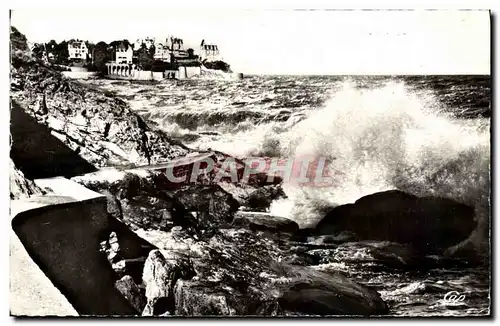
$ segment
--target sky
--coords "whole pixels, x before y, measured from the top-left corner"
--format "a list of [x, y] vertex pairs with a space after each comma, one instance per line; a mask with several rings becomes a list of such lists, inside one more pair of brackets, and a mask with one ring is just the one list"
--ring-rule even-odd
[[11, 11], [11, 23], [32, 42], [46, 42], [52, 39], [59, 41], [77, 38], [94, 42], [124, 39], [134, 40], [140, 37], [150, 36], [159, 39], [172, 35], [184, 39], [184, 44], [196, 50], [202, 39], [217, 44], [224, 60], [229, 63], [234, 71], [250, 74], [490, 74], [490, 17], [488, 11], [333, 11], [252, 10], [234, 9], [229, 10], [189, 9], [99, 9], [76, 9], [25, 9]]

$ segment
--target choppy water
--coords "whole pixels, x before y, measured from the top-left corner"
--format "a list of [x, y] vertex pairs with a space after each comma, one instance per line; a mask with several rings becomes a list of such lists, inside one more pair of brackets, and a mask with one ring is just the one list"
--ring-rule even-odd
[[[258, 156], [289, 158], [304, 155], [325, 156], [332, 162], [329, 168], [340, 172], [340, 179], [330, 189], [284, 185], [288, 199], [273, 202], [272, 213], [293, 219], [303, 227], [314, 225], [328, 208], [353, 201], [366, 194], [395, 188], [418, 195], [435, 195], [451, 198], [474, 207], [481, 226], [486, 228], [489, 216], [490, 120], [490, 76], [361, 76], [357, 77], [311, 76], [251, 76], [239, 81], [208, 80], [166, 81], [156, 84], [103, 80], [91, 81], [106, 89], [115, 92], [129, 102], [132, 108], [145, 118], [191, 147], [203, 149], [216, 149], [239, 157]], [[489, 305], [488, 293], [489, 275], [485, 269], [434, 270], [409, 274], [394, 272], [363, 272], [359, 267], [350, 269], [362, 282], [376, 287], [391, 305], [394, 314], [439, 315], [485, 314]], [[447, 289], [465, 292], [468, 298], [463, 305], [449, 306], [440, 301]]]

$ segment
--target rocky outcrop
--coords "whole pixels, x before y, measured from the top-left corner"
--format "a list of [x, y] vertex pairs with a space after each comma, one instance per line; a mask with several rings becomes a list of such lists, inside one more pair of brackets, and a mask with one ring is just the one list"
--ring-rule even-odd
[[[369, 315], [386, 313], [386, 307], [376, 291], [360, 285], [337, 273], [325, 274], [307, 266], [309, 262], [293, 254], [288, 248], [287, 239], [299, 229], [295, 222], [282, 218], [276, 218], [265, 213], [238, 212], [238, 202], [218, 185], [186, 185], [172, 189], [159, 189], [157, 173], [138, 170], [127, 172], [108, 170], [108, 179], [101, 178], [103, 172], [72, 178], [92, 189], [108, 194], [108, 212], [114, 214], [144, 239], [158, 248], [150, 252], [143, 266], [142, 280], [133, 279], [145, 293], [138, 293], [132, 282], [121, 282], [121, 291], [135, 307], [144, 302], [143, 316], [158, 316], [181, 315], [191, 316], [212, 315], [230, 316], [259, 315]], [[113, 245], [117, 242], [112, 235], [105, 246], [108, 259], [121, 279], [130, 273], [127, 259], [123, 257], [122, 246]], [[136, 293], [137, 298], [131, 298], [129, 293]]]
[[414, 250], [410, 245], [403, 245], [398, 243], [370, 241], [362, 241], [360, 242], [349, 242], [323, 249], [313, 249], [308, 251], [308, 254], [318, 258], [320, 264], [340, 262], [352, 264], [373, 264], [396, 268], [409, 268], [419, 266], [423, 261], [422, 255]]
[[273, 201], [279, 199], [287, 198], [281, 186], [282, 185], [269, 185], [260, 187], [249, 194], [247, 202], [248, 202], [247, 206], [251, 209], [257, 211], [266, 211], [270, 206]]
[[115, 287], [130, 303], [138, 312], [142, 311], [146, 305], [146, 301], [141, 288], [136, 284], [131, 276], [126, 275], [116, 282], [115, 283]]
[[271, 185], [261, 185], [261, 186], [249, 184], [221, 182], [218, 185], [227, 192], [231, 194], [238, 202], [240, 205], [240, 209], [249, 211], [260, 212], [268, 212], [271, 204], [274, 200], [287, 198], [282, 188], [281, 184]]
[[189, 185], [182, 188], [170, 192], [171, 196], [179, 202], [187, 211], [196, 213], [195, 218], [189, 221], [188, 226], [192, 227], [198, 230], [207, 229], [213, 229], [231, 222], [239, 206], [238, 202], [218, 185]]
[[205, 61], [203, 62], [203, 66], [207, 68], [207, 69], [218, 70], [225, 72], [231, 72], [230, 65], [223, 61], [219, 60], [217, 61]]
[[[245, 175], [245, 171], [250, 172], [245, 162], [239, 159], [218, 151], [194, 152], [194, 151], [187, 155], [170, 161], [167, 167], [159, 168], [165, 174], [170, 176], [165, 178], [162, 182], [161, 188], [172, 189], [195, 183], [206, 185], [215, 184], [223, 186], [227, 184], [235, 185], [248, 195], [261, 187], [278, 185], [283, 181], [279, 175], [274, 175], [271, 179], [266, 172], [249, 173], [249, 175]], [[276, 197], [284, 194], [282, 190], [278, 187], [271, 187], [268, 191], [269, 195]], [[179, 181], [171, 181], [172, 176], [175, 176]]]
[[390, 241], [405, 244], [410, 244], [418, 250], [441, 253], [447, 248], [467, 238], [475, 228], [474, 210], [470, 207], [445, 198], [427, 197], [418, 197], [399, 191], [394, 190], [372, 194], [358, 199], [355, 203], [338, 206], [331, 211], [317, 224], [314, 233], [319, 234], [335, 234], [341, 231], [352, 231], [362, 240], [373, 240]]
[[143, 280], [146, 287], [146, 291], [147, 305], [143, 312], [143, 315], [159, 315], [168, 312], [174, 311], [174, 288], [178, 280], [182, 278], [188, 279], [195, 275], [188, 257], [179, 251], [163, 251], [155, 250], [150, 252], [144, 267]]
[[144, 271], [143, 279], [147, 290], [148, 302], [144, 314], [200, 316], [212, 315], [227, 316], [247, 316], [252, 315], [267, 316], [290, 315], [369, 315], [386, 313], [387, 308], [375, 291], [354, 282], [337, 273], [327, 274], [315, 270], [309, 267], [294, 266], [279, 262], [288, 254], [270, 239], [243, 229], [223, 229], [207, 241], [191, 242], [191, 246], [172, 245], [179, 242], [179, 237], [165, 233], [158, 235], [161, 239], [150, 239], [156, 243], [165, 243], [163, 250], [151, 252]]
[[30, 57], [20, 49], [15, 49], [12, 54], [11, 77], [11, 98], [17, 102], [25, 112], [34, 118], [39, 123], [48, 127], [53, 135], [89, 163], [96, 167], [108, 165], [147, 164], [165, 161], [188, 153], [189, 149], [180, 144], [176, 143], [163, 132], [150, 128], [137, 114], [133, 113], [124, 101], [103, 91], [66, 78], [59, 72], [47, 65]]
[[159, 173], [143, 170], [138, 170], [134, 172], [127, 172], [117, 169], [107, 169], [97, 172], [75, 177], [72, 180], [106, 196], [107, 200], [107, 210], [110, 215], [117, 219], [123, 221], [131, 230], [137, 230], [138, 228], [164, 230], [169, 230], [172, 226], [173, 220], [180, 219], [184, 216], [185, 210], [178, 202], [164, 192], [155, 190], [155, 180], [159, 177]]
[[221, 226], [231, 222], [239, 206], [238, 202], [229, 194], [216, 184], [203, 185], [197, 184], [189, 184], [173, 189], [163, 189], [160, 184], [164, 177], [162, 173], [140, 170], [129, 172], [110, 169], [73, 178], [73, 180], [93, 190], [107, 195], [108, 201], [108, 212], [125, 223], [132, 229], [158, 230], [169, 231], [173, 225], [178, 225], [184, 227], [192, 233], [201, 236], [205, 233], [209, 234]]
[[[143, 268], [142, 283], [134, 277], [136, 284], [145, 289], [146, 302], [142, 315], [150, 316], [186, 315], [190, 316], [213, 315], [334, 315], [361, 315], [382, 314], [386, 312], [386, 306], [375, 291], [355, 283], [337, 273], [325, 274], [306, 266], [319, 260], [310, 254], [310, 262], [289, 250], [287, 239], [299, 229], [295, 222], [264, 213], [238, 212], [239, 203], [219, 185], [209, 184], [189, 184], [173, 188], [161, 189], [161, 174], [137, 170], [126, 172], [109, 169], [105, 180], [101, 171], [72, 179], [108, 196], [108, 212], [119, 218], [141, 237], [159, 249], [150, 252]], [[116, 254], [110, 253], [115, 259], [115, 271], [122, 277], [128, 273], [127, 266], [117, 266], [122, 260], [121, 248]], [[139, 297], [129, 302], [142, 302]]]
[[[26, 210], [16, 215], [12, 221], [12, 228], [31, 257], [44, 273], [66, 298], [80, 315], [132, 315], [138, 312], [115, 287], [116, 275], [103, 254], [98, 249], [101, 237], [108, 227], [106, 209], [106, 201], [101, 197], [94, 197], [86, 200], [60, 203], [54, 200], [53, 204]], [[72, 189], [79, 192], [83, 189]]]

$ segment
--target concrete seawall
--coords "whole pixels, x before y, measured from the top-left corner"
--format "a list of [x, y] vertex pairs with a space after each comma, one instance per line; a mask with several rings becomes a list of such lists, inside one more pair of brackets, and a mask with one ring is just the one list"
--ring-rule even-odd
[[[44, 274], [66, 299], [71, 305], [65, 303], [63, 297], [59, 296], [56, 290], [46, 284], [44, 294], [39, 295], [45, 298], [50, 298], [60, 303], [52, 310], [47, 311], [47, 315], [64, 314], [70, 315], [76, 312], [82, 315], [137, 315], [138, 313], [114, 287], [116, 276], [103, 253], [99, 253], [99, 243], [109, 235], [109, 223], [105, 197], [64, 178], [53, 178], [34, 181], [40, 186], [53, 190], [53, 195], [11, 202], [12, 226], [15, 241], [11, 241], [11, 263], [22, 260], [21, 256], [12, 256], [14, 252], [22, 252], [16, 237], [20, 240], [26, 251]], [[41, 308], [37, 307], [36, 299], [32, 298], [32, 302], [20, 306], [18, 298], [14, 307], [11, 300], [11, 313], [15, 315], [37, 315]], [[32, 265], [29, 273], [16, 274], [16, 270], [11, 270], [11, 284], [22, 284], [22, 277], [44, 278]], [[11, 287], [11, 298], [29, 297], [30, 288]]]
[[140, 70], [136, 67], [123, 64], [108, 64], [108, 70], [106, 77], [111, 79], [126, 80], [143, 80], [160, 81], [164, 79], [170, 79], [174, 78], [179, 79], [188, 79], [192, 77], [201, 76], [202, 72], [200, 67], [190, 67], [182, 66], [175, 70], [168, 71], [168, 70], [162, 72], [146, 70]]
[[32, 259], [12, 229], [10, 232], [10, 257], [9, 261], [10, 275], [10, 293], [9, 298], [10, 314], [16, 316], [42, 316], [46, 315], [57, 316], [77, 316], [78, 314], [74, 308], [58, 289], [54, 285], [44, 273]]

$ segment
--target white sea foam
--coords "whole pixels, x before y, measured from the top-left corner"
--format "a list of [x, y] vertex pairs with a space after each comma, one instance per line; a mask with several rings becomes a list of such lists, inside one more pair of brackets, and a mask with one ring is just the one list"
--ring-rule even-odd
[[[429, 91], [417, 90], [402, 83], [365, 82], [370, 88], [359, 88], [359, 81], [327, 81], [311, 79], [301, 87], [315, 87], [311, 90], [296, 87], [298, 80], [291, 77], [277, 77], [272, 79], [247, 79], [237, 82], [214, 82], [198, 81], [186, 83], [165, 82], [160, 85], [103, 85], [121, 94], [136, 95], [130, 102], [134, 109], [174, 137], [182, 137], [193, 133], [201, 136], [186, 140], [191, 148], [216, 149], [238, 157], [267, 156], [288, 159], [305, 155], [327, 157], [331, 163], [329, 169], [337, 172], [335, 185], [328, 188], [283, 186], [289, 199], [273, 202], [271, 209], [273, 214], [292, 218], [302, 227], [314, 225], [330, 207], [355, 201], [360, 197], [374, 192], [397, 188], [418, 195], [434, 195], [447, 197], [475, 207], [479, 219], [488, 215], [490, 144], [489, 119], [456, 119], [447, 114], [442, 102]], [[316, 107], [311, 104], [329, 96], [329, 100]], [[305, 105], [300, 104], [303, 98], [308, 99]], [[297, 104], [287, 107], [287, 101]]]
[[296, 188], [284, 187], [289, 199], [273, 203], [271, 213], [278, 215], [285, 215], [297, 221], [302, 227], [311, 226], [323, 216], [322, 208], [352, 202], [362, 196], [378, 191], [397, 188], [418, 195], [435, 195], [451, 198], [476, 207], [476, 214], [481, 215], [487, 214], [489, 190], [490, 135], [487, 121], [478, 119], [469, 121], [455, 119], [440, 112], [438, 101], [429, 94], [417, 94], [410, 91], [402, 84], [389, 84], [381, 88], [362, 91], [348, 84], [320, 109], [312, 112], [307, 119], [299, 123], [280, 137], [281, 154], [289, 156], [314, 155], [331, 157], [332, 161], [330, 168], [341, 173], [341, 180], [329, 189], [309, 187]]

